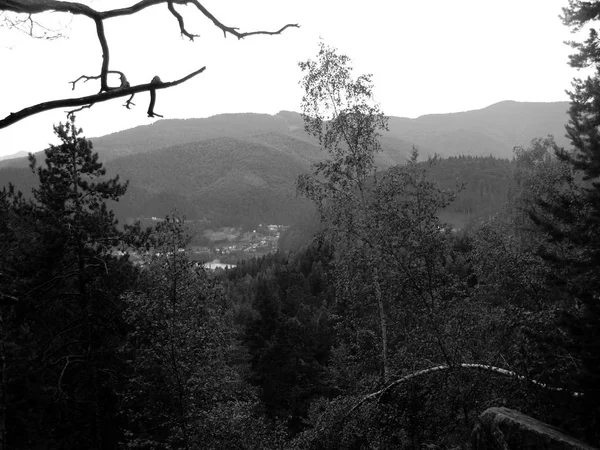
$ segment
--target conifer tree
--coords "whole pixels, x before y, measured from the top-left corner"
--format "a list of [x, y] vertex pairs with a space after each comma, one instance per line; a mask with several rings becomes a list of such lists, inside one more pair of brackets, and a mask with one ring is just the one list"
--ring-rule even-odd
[[45, 448], [115, 448], [119, 437], [115, 411], [116, 407], [115, 385], [120, 373], [116, 351], [124, 331], [120, 316], [120, 293], [131, 277], [133, 267], [124, 259], [113, 256], [113, 247], [123, 236], [117, 229], [113, 213], [106, 208], [106, 200], [116, 200], [125, 193], [126, 185], [119, 182], [118, 177], [105, 180], [105, 172], [89, 141], [83, 138], [72, 116], [69, 121], [54, 128], [62, 144], [46, 149], [46, 166], [39, 166], [34, 156], [30, 155], [30, 167], [39, 176], [39, 187], [33, 190], [33, 200], [26, 201], [10, 190], [6, 192], [11, 222], [3, 234], [13, 238], [20, 258], [3, 258], [3, 272], [17, 274], [11, 294], [17, 301], [5, 326], [11, 334], [10, 351], [6, 355], [5, 366], [17, 368], [27, 376], [15, 377], [16, 369], [9, 373], [7, 391], [21, 393], [7, 400], [7, 445], [11, 448], [32, 448], [43, 444]]
[[[570, 0], [568, 6], [563, 9], [563, 23], [575, 32], [589, 27], [588, 38], [583, 42], [569, 42], [575, 53], [570, 56], [569, 65], [579, 69], [593, 69], [593, 74], [584, 79], [574, 79], [569, 95], [571, 102], [569, 112], [570, 119], [566, 129], [572, 145], [572, 151], [558, 150], [557, 155], [575, 170], [575, 182], [556, 190], [552, 196], [543, 196], [530, 210], [531, 220], [547, 235], [546, 244], [540, 250], [540, 254], [554, 266], [553, 274], [549, 281], [557, 289], [569, 296], [577, 313], [565, 315], [565, 324], [575, 344], [571, 349], [572, 355], [584, 365], [576, 389], [586, 391], [584, 398], [587, 405], [586, 419], [590, 430], [600, 430], [600, 411], [597, 406], [600, 395], [600, 338], [598, 334], [600, 327], [600, 225], [600, 75], [599, 38], [596, 25], [600, 17], [600, 1]], [[592, 431], [589, 438], [598, 438], [597, 431]]]

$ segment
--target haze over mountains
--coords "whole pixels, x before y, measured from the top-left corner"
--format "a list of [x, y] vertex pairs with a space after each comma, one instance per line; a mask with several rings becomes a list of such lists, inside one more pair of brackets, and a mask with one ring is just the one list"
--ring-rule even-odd
[[[504, 101], [479, 110], [448, 114], [425, 115], [415, 119], [390, 117], [389, 129], [382, 141], [384, 148], [385, 159], [391, 161], [402, 160], [413, 144], [417, 146], [423, 155], [437, 153], [442, 156], [471, 155], [492, 155], [498, 157], [511, 158], [513, 146], [526, 145], [534, 138], [553, 134], [560, 145], [567, 145], [564, 128], [568, 118], [567, 111], [569, 106], [568, 102], [542, 103], [531, 103]], [[216, 115], [205, 119], [161, 120], [151, 125], [134, 128], [94, 139], [95, 149], [107, 160], [128, 154], [143, 153], [180, 144], [222, 137], [244, 138], [264, 134], [280, 134], [311, 143], [315, 141], [304, 132], [301, 114], [283, 111], [275, 115], [245, 113]]]
[[[308, 202], [295, 196], [295, 181], [298, 175], [309, 170], [312, 163], [326, 157], [312, 138], [304, 132], [301, 114], [283, 111], [275, 115], [245, 113], [220, 115], [203, 119], [161, 120], [151, 124], [92, 139], [94, 147], [110, 173], [130, 181], [129, 193], [114, 208], [122, 219], [165, 215], [175, 206], [192, 218], [206, 218], [218, 223], [235, 225], [263, 222], [288, 224], [298, 222], [310, 209]], [[436, 153], [444, 157], [463, 155], [511, 158], [514, 145], [527, 146], [533, 138], [553, 134], [560, 145], [567, 146], [564, 129], [567, 119], [568, 102], [526, 103], [505, 101], [480, 110], [449, 114], [426, 115], [415, 119], [389, 117], [389, 132], [382, 137], [383, 150], [376, 160], [382, 168], [404, 163], [413, 145], [418, 147], [423, 157]], [[0, 161], [0, 185], [10, 181], [26, 192], [35, 182], [35, 178], [27, 168], [26, 157]]]
[[20, 151], [15, 153], [3, 156], [0, 156], [0, 161], [18, 158], [23, 158], [28, 156], [28, 153], [24, 151]]

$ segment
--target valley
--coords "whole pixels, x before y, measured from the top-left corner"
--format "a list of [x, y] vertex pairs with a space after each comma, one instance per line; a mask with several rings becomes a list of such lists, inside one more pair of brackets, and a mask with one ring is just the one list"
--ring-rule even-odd
[[[191, 235], [191, 244], [188, 249], [190, 259], [211, 268], [224, 268], [224, 266], [235, 267], [235, 263], [239, 261], [276, 252], [281, 234], [289, 228], [289, 226], [273, 224], [259, 224], [252, 229], [245, 229], [241, 227], [226, 227], [214, 228], [206, 219], [185, 219], [185, 224]], [[165, 219], [154, 216], [138, 218], [143, 228], [152, 227]], [[139, 259], [134, 251], [132, 255], [134, 259]]]
[[289, 227], [282, 225], [273, 225], [259, 224], [254, 230], [244, 230], [238, 227], [225, 227], [213, 230], [209, 229], [204, 230], [200, 237], [196, 236], [195, 240], [209, 241], [206, 245], [190, 245], [191, 259], [199, 261], [210, 261], [217, 263], [232, 265], [238, 261], [276, 252], [278, 248], [278, 243], [281, 233]]

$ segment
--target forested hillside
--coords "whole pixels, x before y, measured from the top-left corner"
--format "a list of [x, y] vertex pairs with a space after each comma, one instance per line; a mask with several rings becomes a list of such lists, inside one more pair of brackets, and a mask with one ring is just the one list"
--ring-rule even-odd
[[124, 178], [132, 181], [133, 195], [124, 198], [123, 204], [116, 205], [117, 211], [132, 218], [143, 216], [163, 216], [176, 207], [191, 218], [207, 218], [216, 223], [231, 226], [246, 225], [255, 227], [259, 223], [292, 224], [310, 208], [307, 201], [296, 198], [294, 180], [310, 166], [308, 160], [289, 152], [282, 151], [278, 148], [251, 141], [245, 141], [229, 138], [220, 139], [187, 144], [157, 152], [120, 158], [106, 164], [110, 173], [117, 173]]
[[[139, 217], [163, 217], [175, 208], [191, 219], [207, 219], [216, 225], [254, 227], [259, 223], [277, 223], [296, 226], [286, 234], [294, 233], [305, 236], [297, 242], [303, 244], [317, 227], [311, 204], [296, 194], [296, 177], [310, 170], [311, 163], [319, 160], [320, 155], [314, 152], [314, 147], [285, 136], [268, 134], [261, 137], [261, 143], [224, 138], [179, 146], [143, 155], [134, 155], [113, 160], [106, 165], [109, 174], [119, 174], [122, 179], [130, 182], [128, 191], [119, 202], [110, 204], [121, 222], [130, 222]], [[506, 200], [514, 166], [509, 160], [490, 157], [461, 156], [437, 160], [428, 176], [445, 188], [461, 187], [457, 197], [442, 213], [443, 218], [457, 228], [462, 228], [477, 218], [484, 218], [499, 212]], [[36, 177], [29, 169], [5, 168], [0, 171], [0, 184], [12, 183], [24, 192], [29, 192], [36, 184]], [[294, 151], [280, 150], [292, 146]]]

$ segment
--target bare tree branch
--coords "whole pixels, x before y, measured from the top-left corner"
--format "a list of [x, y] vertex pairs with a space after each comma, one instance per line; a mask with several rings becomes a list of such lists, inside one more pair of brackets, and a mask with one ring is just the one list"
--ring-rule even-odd
[[[5, 26], [10, 29], [13, 29], [23, 33], [35, 39], [52, 40], [65, 37], [61, 34], [60, 29], [56, 29], [49, 28], [34, 20], [31, 14], [23, 15], [16, 14], [14, 18], [10, 15], [8, 11], [0, 12], [0, 27]], [[65, 29], [63, 25], [61, 29]]]
[[164, 89], [172, 87], [182, 83], [205, 71], [205, 67], [202, 68], [180, 79], [170, 82], [150, 83], [128, 87], [123, 89], [114, 89], [92, 95], [77, 98], [61, 99], [42, 103], [25, 108], [18, 112], [9, 114], [8, 116], [0, 120], [0, 129], [7, 127], [23, 119], [36, 114], [58, 108], [77, 107], [105, 101], [142, 92]]
[[127, 109], [131, 109], [131, 105], [135, 106], [135, 103], [132, 102], [133, 99], [135, 94], [131, 94], [130, 98], [129, 98], [123, 106], [127, 108]]
[[[204, 70], [203, 68], [175, 82], [140, 85], [131, 87], [123, 73], [119, 71], [109, 69], [110, 61], [110, 51], [104, 28], [104, 21], [112, 18], [133, 15], [149, 7], [166, 4], [170, 13], [177, 19], [181, 34], [192, 40], [200, 36], [191, 33], [186, 29], [183, 16], [175, 9], [175, 5], [192, 5], [218, 28], [222, 30], [226, 38], [228, 33], [240, 39], [255, 35], [277, 35], [289, 28], [298, 28], [299, 24], [288, 24], [275, 31], [262, 31], [240, 32], [238, 28], [225, 25], [203, 6], [199, 0], [141, 0], [131, 6], [104, 11], [99, 11], [87, 5], [73, 1], [49, 0], [0, 0], [0, 12], [26, 13], [27, 17], [19, 22], [33, 27], [34, 22], [31, 16], [37, 14], [52, 11], [84, 16], [94, 21], [97, 36], [102, 52], [102, 60], [100, 74], [96, 76], [82, 76], [71, 82], [74, 90], [77, 82], [81, 80], [88, 81], [94, 79], [100, 79], [100, 89], [98, 94], [84, 97], [58, 100], [42, 103], [24, 109], [16, 113], [12, 113], [0, 122], [0, 129], [8, 126], [26, 117], [48, 110], [63, 107], [82, 107], [87, 108], [96, 103], [127, 95], [132, 95], [124, 106], [130, 109], [134, 93], [151, 91], [151, 103], [147, 113], [149, 117], [163, 117], [153, 111], [155, 100], [155, 90], [170, 87], [183, 82]], [[121, 75], [121, 86], [117, 88], [108, 86], [108, 76], [111, 72]]]
[[67, 115], [68, 119], [76, 113], [85, 109], [87, 109], [91, 108], [94, 104], [95, 103], [90, 103], [92, 104], [85, 105], [78, 108], [72, 110], [66, 111]]
[[380, 397], [395, 387], [410, 380], [421, 376], [443, 371], [454, 369], [467, 369], [491, 372], [505, 376], [515, 378], [521, 381], [526, 381], [548, 390], [559, 392], [564, 392], [568, 393], [574, 397], [580, 397], [584, 395], [583, 393], [569, 391], [563, 388], [556, 387], [528, 378], [513, 371], [489, 365], [470, 363], [462, 363], [455, 366], [441, 365], [411, 373], [392, 382], [382, 389], [365, 396], [349, 410], [346, 416], [350, 415], [353, 411], [366, 402]]
[[[562, 388], [555, 387], [529, 378], [510, 370], [489, 365], [473, 363], [464, 363], [455, 365], [440, 365], [426, 369], [420, 370], [401, 377], [390, 383], [382, 389], [362, 397], [357, 403], [338, 419], [340, 421], [348, 417], [362, 405], [372, 400], [380, 400], [382, 396], [394, 388], [412, 379], [442, 371], [462, 369], [490, 372], [517, 379], [521, 381], [529, 382], [545, 389], [560, 392], [564, 392], [574, 397], [581, 397], [585, 394], [581, 392], [575, 392]], [[323, 432], [328, 424], [324, 424], [318, 428], [318, 432]]]
[[189, 38], [190, 41], [193, 41], [195, 37], [200, 37], [199, 35], [195, 35], [188, 32], [185, 28], [184, 20], [182, 16], [178, 13], [173, 4], [173, 1], [168, 1], [168, 9], [177, 20], [179, 25], [181, 34], [184, 35]]
[[[120, 88], [129, 87], [129, 84], [125, 75], [123, 72], [114, 70], [109, 70], [107, 74], [119, 74], [121, 81], [121, 86], [114, 88], [109, 87], [107, 90], [115, 89]], [[82, 75], [75, 80], [68, 83], [72, 83], [72, 90], [75, 90], [76, 84], [78, 82], [83, 79], [85, 83], [90, 80], [96, 80], [101, 78], [101, 75], [91, 76], [86, 75]]]

